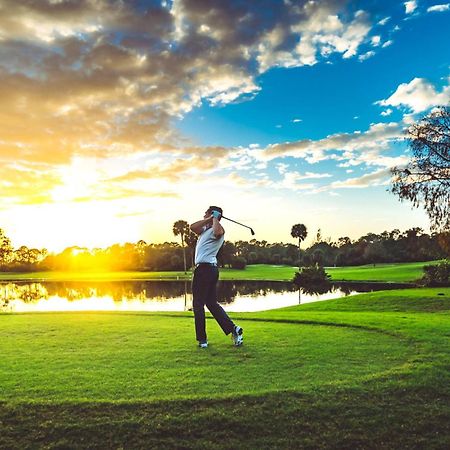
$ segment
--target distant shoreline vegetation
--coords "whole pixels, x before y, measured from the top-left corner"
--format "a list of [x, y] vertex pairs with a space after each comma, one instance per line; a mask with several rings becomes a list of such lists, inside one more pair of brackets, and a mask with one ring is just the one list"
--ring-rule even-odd
[[[243, 269], [248, 264], [267, 264], [291, 266], [304, 266], [315, 264], [331, 267], [336, 266], [356, 266], [368, 264], [429, 261], [444, 259], [450, 255], [450, 232], [427, 234], [419, 228], [413, 228], [403, 232], [396, 230], [379, 234], [369, 233], [353, 241], [348, 237], [342, 237], [333, 243], [330, 238], [322, 238], [319, 231], [311, 247], [299, 251], [298, 246], [290, 243], [271, 243], [254, 239], [249, 241], [225, 242], [218, 256], [220, 267]], [[59, 253], [50, 253], [45, 249], [30, 249], [25, 246], [14, 249], [4, 231], [0, 228], [0, 271], [9, 272], [70, 271], [78, 272], [103, 271], [181, 271], [184, 267], [184, 249], [188, 267], [192, 267], [195, 241], [184, 247], [176, 242], [148, 243], [142, 240], [135, 243], [115, 244], [109, 247], [92, 249], [76, 246], [69, 247]]]

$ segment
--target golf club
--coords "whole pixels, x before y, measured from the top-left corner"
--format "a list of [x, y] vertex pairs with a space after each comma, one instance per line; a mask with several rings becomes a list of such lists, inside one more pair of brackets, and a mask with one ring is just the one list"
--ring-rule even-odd
[[226, 217], [222, 215], [221, 218], [222, 216], [222, 218], [237, 224], [250, 229], [251, 234], [254, 235], [255, 235], [255, 234], [254, 230], [250, 227], [236, 221]]

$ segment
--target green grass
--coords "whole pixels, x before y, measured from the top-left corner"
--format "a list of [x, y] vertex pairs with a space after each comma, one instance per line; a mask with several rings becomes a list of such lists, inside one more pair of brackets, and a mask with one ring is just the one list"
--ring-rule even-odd
[[[44, 401], [56, 402], [93, 400], [98, 401], [140, 401], [232, 396], [268, 392], [278, 389], [296, 389], [307, 390], [328, 384], [333, 386], [367, 377], [391, 368], [393, 363], [404, 363], [409, 347], [391, 336], [381, 334], [375, 338], [371, 332], [340, 327], [258, 322], [250, 321], [244, 325], [249, 337], [243, 349], [230, 348], [230, 339], [222, 339], [217, 328], [210, 323], [212, 344], [206, 353], [193, 347], [193, 323], [188, 318], [141, 315], [84, 314], [17, 315], [5, 320], [2, 329], [8, 338], [1, 346], [2, 364], [9, 368], [1, 378], [5, 400]], [[343, 351], [353, 345], [352, 364], [341, 364]], [[237, 371], [245, 368], [245, 376], [230, 383]], [[368, 352], [374, 357], [369, 361], [365, 358]], [[390, 353], [386, 355], [384, 348], [390, 348]]]
[[79, 313], [1, 314], [0, 320], [0, 448], [245, 448], [352, 448], [395, 449], [412, 448], [447, 449], [450, 445], [450, 288], [386, 291], [256, 313], [237, 313], [232, 316], [245, 328], [245, 345], [235, 349], [212, 320], [208, 320], [209, 349], [198, 349], [193, 340], [193, 320], [189, 313]]
[[388, 264], [367, 265], [354, 267], [345, 267], [327, 268], [326, 270], [331, 276], [333, 280], [360, 281], [377, 281], [400, 282], [412, 282], [422, 277], [423, 273], [423, 266], [437, 263], [438, 261], [434, 262], [418, 262], [410, 263]]
[[[0, 281], [5, 280], [17, 281], [21, 280], [58, 281], [123, 280], [165, 280], [190, 279], [191, 273], [173, 271], [159, 272], [149, 272], [126, 271], [122, 272], [103, 272], [97, 273], [93, 272], [60, 272], [0, 273]], [[370, 281], [393, 282], [413, 282], [422, 276], [424, 265], [438, 262], [424, 262], [389, 264], [383, 264], [349, 267], [325, 268], [334, 281]], [[253, 280], [276, 281], [291, 281], [298, 268], [294, 267], [258, 264], [247, 266], [245, 270], [227, 269], [221, 269], [220, 277], [224, 280]]]

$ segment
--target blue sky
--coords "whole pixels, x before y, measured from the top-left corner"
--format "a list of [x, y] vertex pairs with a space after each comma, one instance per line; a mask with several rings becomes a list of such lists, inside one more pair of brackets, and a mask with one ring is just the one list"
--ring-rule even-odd
[[[428, 220], [423, 211], [401, 202], [388, 192], [391, 166], [406, 164], [410, 156], [404, 141], [404, 130], [436, 107], [450, 102], [450, 4], [440, 1], [279, 1], [189, 0], [125, 2], [100, 0], [79, 2], [30, 0], [25, 6], [11, 0], [0, 0], [0, 142], [1, 176], [0, 225], [15, 243], [57, 249], [70, 245], [103, 246], [118, 242], [145, 240], [151, 242], [174, 240], [171, 230], [174, 220], [196, 221], [209, 204], [221, 204], [227, 215], [252, 226], [261, 240], [289, 242], [291, 225], [304, 222], [313, 237], [319, 227], [324, 236], [357, 238], [365, 233], [419, 226], [428, 231]], [[227, 223], [227, 240], [251, 239], [246, 230]]]
[[[193, 111], [181, 120], [178, 126], [183, 132], [190, 135], [202, 145], [236, 146], [257, 143], [263, 145], [306, 138], [319, 139], [334, 133], [367, 129], [371, 123], [401, 120], [402, 110], [396, 110], [388, 117], [380, 116], [382, 109], [374, 103], [392, 94], [400, 84], [408, 82], [417, 77], [427, 79], [439, 90], [448, 84], [450, 61], [450, 12], [419, 14], [410, 17], [397, 13], [398, 18], [391, 17], [387, 23], [374, 28], [373, 35], [384, 35], [385, 42], [392, 39], [392, 44], [385, 48], [377, 49], [375, 55], [363, 62], [355, 58], [344, 60], [339, 54], [313, 65], [294, 68], [274, 68], [259, 76], [257, 80], [262, 89], [251, 101], [244, 100], [218, 107], [211, 107], [206, 100], [201, 107]], [[384, 14], [379, 15], [381, 21], [390, 11], [389, 7]], [[293, 123], [293, 119], [301, 119], [302, 122]], [[401, 27], [398, 31], [394, 31], [395, 26]], [[404, 11], [403, 3], [399, 3]]]

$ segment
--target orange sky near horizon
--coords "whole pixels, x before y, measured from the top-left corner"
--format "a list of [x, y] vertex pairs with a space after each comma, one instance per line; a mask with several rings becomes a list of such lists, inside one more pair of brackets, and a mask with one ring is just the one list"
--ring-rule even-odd
[[[211, 2], [171, 1], [133, 2], [32, 0], [28, 2], [0, 1], [0, 226], [16, 248], [22, 245], [59, 251], [69, 246], [104, 247], [117, 243], [178, 241], [171, 231], [175, 220], [197, 221], [210, 204], [223, 206], [224, 214], [253, 228], [259, 241], [296, 243], [290, 235], [292, 224], [305, 223], [309, 233], [305, 246], [311, 242], [320, 227], [323, 237], [356, 239], [369, 232], [420, 227], [429, 233], [429, 222], [422, 209], [413, 209], [388, 192], [391, 166], [404, 164], [410, 156], [404, 146], [404, 128], [450, 95], [449, 79], [442, 75], [403, 73], [388, 83], [382, 68], [391, 67], [392, 54], [403, 55], [410, 35], [401, 36], [402, 29], [421, 25], [420, 20], [438, 20], [444, 12], [430, 13], [419, 5], [414, 14], [401, 7], [372, 8], [372, 2], [363, 2], [357, 7], [339, 1], [315, 2], [268, 2], [266, 12], [254, 7], [254, 2]], [[375, 66], [384, 84], [361, 104], [357, 100], [368, 91], [364, 84], [373, 72]], [[225, 222], [227, 241], [253, 239], [247, 229]]]

